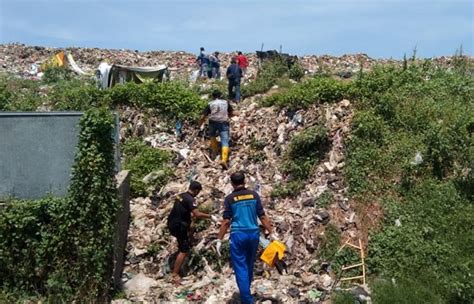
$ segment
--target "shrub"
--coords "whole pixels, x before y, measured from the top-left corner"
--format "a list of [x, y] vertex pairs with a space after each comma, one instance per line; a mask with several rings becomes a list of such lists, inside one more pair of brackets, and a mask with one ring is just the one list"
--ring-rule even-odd
[[277, 184], [273, 190], [272, 189], [271, 196], [273, 198], [281, 198], [294, 197], [298, 195], [300, 191], [304, 188], [304, 183], [298, 180], [294, 180], [296, 181], [290, 181], [286, 183], [281, 183]]
[[327, 189], [319, 196], [316, 203], [319, 208], [325, 208], [329, 207], [332, 203], [334, 198], [333, 194], [331, 190]]
[[[470, 220], [474, 212], [466, 186], [472, 184], [472, 175], [468, 172], [472, 165], [472, 122], [474, 82], [472, 78], [463, 73], [436, 66], [428, 61], [418, 64], [413, 63], [404, 67], [376, 67], [372, 72], [360, 74], [350, 90], [358, 109], [353, 121], [351, 138], [348, 143], [345, 171], [350, 193], [360, 202], [378, 200], [385, 209], [384, 227], [371, 233], [367, 263], [371, 272], [388, 278], [395, 278], [398, 283], [375, 287], [374, 301], [391, 304], [390, 299], [399, 298], [401, 303], [411, 303], [425, 301], [432, 303], [469, 303], [473, 301], [471, 276], [473, 265], [467, 253], [473, 251]], [[401, 226], [393, 225], [399, 219]], [[417, 153], [419, 160], [413, 161]]]
[[242, 97], [244, 98], [263, 93], [267, 92], [271, 87], [275, 85], [278, 79], [283, 77], [284, 75], [288, 75], [289, 71], [288, 65], [282, 60], [278, 58], [274, 60], [267, 60], [263, 62], [255, 80], [247, 84], [242, 86]]
[[11, 201], [0, 214], [0, 269], [2, 293], [18, 298], [33, 296], [44, 296], [48, 302], [105, 302], [109, 291], [112, 257], [113, 240], [115, 229], [115, 216], [118, 206], [116, 199], [116, 189], [114, 181], [114, 146], [112, 134], [115, 118], [104, 110], [89, 110], [80, 120], [81, 131], [70, 186], [67, 197], [63, 199], [49, 198], [33, 201]]
[[303, 179], [307, 178], [315, 164], [322, 159], [329, 148], [328, 129], [323, 126], [317, 125], [304, 130], [299, 134], [293, 137], [289, 145], [283, 166], [283, 172], [289, 174], [294, 178], [299, 179]]
[[296, 81], [300, 81], [303, 77], [305, 73], [303, 67], [298, 62], [294, 64], [293, 64], [289, 70], [289, 78], [292, 79]]
[[302, 83], [294, 86], [288, 90], [283, 92], [271, 95], [264, 100], [263, 104], [267, 106], [275, 105], [279, 107], [286, 107], [292, 109], [306, 108], [312, 104], [318, 103], [339, 101], [347, 96], [348, 89], [349, 85], [329, 77], [321, 77], [319, 76], [314, 78], [309, 79]]
[[370, 111], [359, 111], [355, 116], [352, 123], [352, 134], [358, 138], [364, 139], [365, 141], [369, 141], [377, 145], [380, 145], [384, 143], [387, 132], [388, 134], [388, 129], [385, 122], [381, 117]]
[[65, 203], [64, 199], [52, 198], [46, 198], [41, 200], [31, 201], [14, 201], [8, 202], [0, 214], [0, 264], [1, 288], [6, 291], [9, 290], [15, 293], [20, 293], [37, 289], [40, 293], [44, 293], [47, 289], [46, 283], [51, 270], [51, 265], [55, 251], [51, 248], [45, 245], [52, 241], [54, 229], [54, 219], [53, 211], [56, 207]]
[[283, 173], [288, 175], [288, 182], [279, 184], [273, 189], [271, 196], [275, 198], [279, 197], [283, 198], [296, 196], [304, 188], [305, 180], [312, 172], [315, 165], [317, 163], [322, 159], [329, 148], [328, 130], [324, 126], [318, 125], [307, 128], [292, 138], [285, 155], [281, 170]]
[[85, 111], [92, 108], [110, 107], [110, 100], [107, 98], [106, 91], [99, 89], [94, 83], [84, 82], [77, 79], [69, 81], [59, 81], [52, 87], [48, 93], [48, 98], [52, 107], [56, 110]]
[[49, 86], [41, 86], [39, 81], [17, 79], [4, 75], [0, 76], [0, 110], [13, 111], [34, 111], [44, 103], [48, 105], [54, 110], [86, 111], [91, 108], [107, 107], [111, 109], [121, 105], [129, 105], [141, 109], [148, 109], [153, 110], [154, 114], [165, 119], [196, 121], [207, 103], [197, 94], [180, 82], [150, 83], [137, 84], [131, 82], [121, 85], [117, 85], [112, 88], [104, 90], [100, 89], [95, 81], [75, 78], [63, 77], [63, 68], [51, 68], [50, 77], [45, 79]]
[[[384, 229], [372, 236], [368, 257], [369, 267], [373, 270], [398, 279], [414, 278], [417, 282], [422, 283], [424, 279], [421, 274], [434, 279], [437, 283], [438, 292], [446, 297], [455, 299], [460, 303], [474, 298], [473, 287], [469, 274], [474, 268], [469, 254], [474, 250], [474, 239], [470, 232], [473, 224], [468, 224], [474, 213], [474, 208], [468, 201], [459, 196], [454, 185], [450, 183], [444, 183], [428, 180], [419, 185], [409, 193], [403, 206], [393, 200], [388, 207]], [[400, 220], [401, 226], [394, 226], [395, 218]]]
[[319, 247], [317, 252], [317, 256], [321, 259], [325, 261], [332, 260], [340, 247], [340, 231], [337, 227], [332, 224], [328, 224], [325, 228], [324, 236], [321, 239], [319, 243]]
[[67, 204], [60, 204], [54, 215], [58, 218], [57, 235], [53, 243], [57, 251], [53, 263], [55, 270], [48, 279], [48, 286], [51, 293], [59, 295], [67, 295], [71, 292], [72, 299], [105, 299], [108, 293], [110, 272], [112, 266], [113, 244], [115, 229], [115, 215], [118, 209], [116, 197], [114, 149], [113, 131], [114, 127], [114, 116], [103, 109], [98, 111], [94, 109], [86, 112], [80, 121], [81, 129], [75, 162], [72, 171], [72, 177], [68, 195]]
[[197, 120], [202, 111], [205, 106], [206, 102], [200, 98], [197, 94], [180, 82], [166, 82], [162, 83], [146, 83], [142, 84], [128, 83], [116, 86], [106, 92], [114, 105], [123, 104], [129, 104], [141, 109], [152, 109], [157, 114], [166, 118], [174, 120]]
[[[131, 193], [133, 197], [141, 196], [145, 196], [155, 189], [164, 185], [168, 180], [172, 171], [168, 164], [171, 159], [171, 156], [169, 152], [163, 150], [152, 148], [142, 141], [138, 139], [134, 139], [126, 142], [123, 149], [124, 159], [123, 168], [131, 171]], [[148, 183], [144, 182], [143, 178], [150, 173], [154, 173], [154, 177], [151, 177]]]
[[44, 102], [44, 98], [40, 93], [40, 89], [39, 82], [31, 80], [11, 77], [7, 75], [0, 75], [0, 111], [34, 111]]
[[332, 296], [331, 299], [333, 304], [352, 304], [359, 303], [359, 302], [355, 300], [354, 296], [348, 292], [344, 292], [343, 291], [339, 292], [335, 292]]
[[439, 294], [431, 288], [429, 288], [425, 285], [415, 281], [406, 279], [408, 280], [398, 280], [395, 284], [389, 281], [379, 280], [374, 283], [372, 288], [373, 292], [372, 297], [374, 303], [387, 304], [395, 303], [400, 304], [425, 303], [441, 304], [445, 302]]
[[73, 73], [70, 69], [63, 66], [64, 67], [48, 67], [44, 72], [44, 74], [42, 78], [42, 81], [47, 84], [52, 84], [61, 81], [65, 80], [68, 81], [73, 79], [74, 78], [74, 74]]

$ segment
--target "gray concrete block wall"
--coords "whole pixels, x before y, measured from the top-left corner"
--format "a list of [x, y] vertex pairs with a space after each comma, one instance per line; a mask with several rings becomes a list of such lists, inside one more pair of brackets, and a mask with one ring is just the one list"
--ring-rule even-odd
[[82, 112], [0, 112], [0, 199], [11, 197], [23, 199], [35, 199], [43, 197], [49, 194], [60, 197], [66, 195], [70, 180], [71, 170], [74, 160], [79, 131], [79, 120], [82, 115]]

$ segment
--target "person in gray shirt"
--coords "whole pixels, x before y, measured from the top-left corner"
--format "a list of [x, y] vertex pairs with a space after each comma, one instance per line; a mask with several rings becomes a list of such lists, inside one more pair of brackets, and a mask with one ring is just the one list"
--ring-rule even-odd
[[213, 157], [218, 154], [219, 146], [217, 140], [218, 135], [220, 138], [222, 155], [221, 153], [221, 166], [225, 169], [227, 169], [229, 152], [229, 118], [233, 113], [233, 109], [229, 102], [221, 98], [223, 94], [218, 90], [214, 90], [212, 93], [212, 99], [204, 110], [200, 120], [200, 127], [203, 131], [206, 117], [209, 119], [209, 129], [210, 145]]

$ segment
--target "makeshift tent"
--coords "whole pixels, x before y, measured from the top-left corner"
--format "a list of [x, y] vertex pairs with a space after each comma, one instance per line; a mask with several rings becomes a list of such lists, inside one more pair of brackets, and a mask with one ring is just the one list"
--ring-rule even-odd
[[164, 80], [168, 75], [168, 70], [167, 66], [163, 65], [158, 66], [154, 67], [139, 67], [116, 65], [111, 66], [106, 63], [101, 63], [97, 71], [97, 76], [102, 88], [108, 88], [112, 87], [117, 84], [122, 84], [126, 82], [132, 82], [139, 83], [155, 81], [156, 82], [160, 82]]

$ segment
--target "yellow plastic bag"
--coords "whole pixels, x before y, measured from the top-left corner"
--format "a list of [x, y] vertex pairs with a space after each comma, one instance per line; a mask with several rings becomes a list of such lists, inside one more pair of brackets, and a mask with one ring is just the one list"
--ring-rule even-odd
[[261, 260], [267, 264], [272, 267], [274, 266], [274, 261], [275, 255], [278, 255], [278, 259], [282, 260], [284, 256], [284, 253], [286, 249], [286, 246], [282, 243], [278, 241], [272, 241], [267, 247], [264, 251], [260, 257]]
[[51, 57], [41, 65], [41, 67], [42, 71], [43, 71], [50, 67], [60, 67], [64, 66], [65, 62], [65, 56], [63, 51], [60, 52], [56, 54]]

